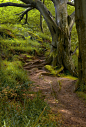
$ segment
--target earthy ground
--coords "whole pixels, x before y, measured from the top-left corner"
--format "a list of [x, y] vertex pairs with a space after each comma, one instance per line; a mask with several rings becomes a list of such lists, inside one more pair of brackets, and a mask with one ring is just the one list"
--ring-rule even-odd
[[64, 121], [64, 127], [86, 127], [86, 103], [78, 98], [77, 94], [72, 91], [74, 91], [74, 87], [76, 80], [74, 80], [66, 78], [56, 77], [49, 75], [47, 77], [46, 73], [47, 74], [45, 70], [44, 71], [42, 67], [44, 63], [44, 61], [42, 60], [34, 60], [31, 62], [26, 63], [26, 64], [24, 68], [28, 70], [29, 74], [29, 78], [33, 81], [34, 81], [32, 88], [33, 91], [38, 91], [40, 90], [45, 99], [44, 100], [48, 103], [51, 108], [51, 109], [56, 115], [59, 111], [62, 115], [62, 117]]

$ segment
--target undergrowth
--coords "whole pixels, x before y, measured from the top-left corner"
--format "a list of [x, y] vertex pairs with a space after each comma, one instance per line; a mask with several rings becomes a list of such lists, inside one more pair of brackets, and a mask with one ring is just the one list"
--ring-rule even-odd
[[57, 116], [52, 113], [48, 105], [44, 101], [42, 98], [42, 94], [40, 97], [39, 94], [39, 93], [32, 92], [30, 89], [31, 85], [33, 85], [33, 82], [29, 80], [27, 76], [27, 72], [23, 69], [24, 61], [22, 63], [20, 56], [26, 56], [30, 60], [33, 56], [43, 54], [44, 56], [45, 48], [47, 51], [49, 45], [45, 42], [43, 43], [38, 40], [41, 40], [40, 37], [36, 36], [33, 34], [36, 38], [36, 40], [33, 39], [32, 41], [29, 36], [24, 38], [26, 39], [24, 41], [21, 37], [20, 39], [3, 36], [0, 37], [0, 127], [44, 127], [61, 127], [63, 123], [62, 122], [60, 114], [57, 115]]
[[84, 100], [85, 100], [86, 103], [86, 91], [85, 93], [83, 92], [78, 91], [77, 93], [78, 97], [79, 97]]
[[22, 97], [24, 96], [23, 93], [20, 99], [21, 100], [11, 99], [6, 99], [5, 97], [0, 99], [1, 104], [0, 105], [1, 105], [0, 112], [0, 126], [2, 127], [4, 125], [6, 127], [20, 127], [18, 126], [25, 127], [48, 127], [46, 126], [53, 127], [58, 127], [56, 126], [60, 127], [62, 124], [60, 119], [59, 118], [61, 117], [57, 117], [60, 115], [56, 116], [54, 116], [50, 110], [50, 109], [46, 103], [41, 99], [39, 97], [35, 97], [33, 100], [29, 98], [27, 98], [25, 97], [22, 101]]

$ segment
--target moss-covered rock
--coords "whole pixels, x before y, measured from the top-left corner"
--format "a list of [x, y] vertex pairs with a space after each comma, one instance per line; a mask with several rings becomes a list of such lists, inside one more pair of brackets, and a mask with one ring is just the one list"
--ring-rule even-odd
[[57, 76], [61, 76], [60, 75], [59, 73], [64, 69], [63, 65], [60, 69], [57, 70], [53, 69], [55, 68], [50, 65], [45, 65], [45, 69], [49, 71], [51, 75]]

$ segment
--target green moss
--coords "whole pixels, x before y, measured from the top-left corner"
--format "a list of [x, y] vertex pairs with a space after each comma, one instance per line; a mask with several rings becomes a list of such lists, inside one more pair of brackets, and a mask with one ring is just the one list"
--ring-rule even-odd
[[61, 68], [57, 70], [57, 74], [58, 74], [64, 69], [63, 65]]
[[51, 36], [49, 36], [41, 32], [37, 32], [36, 35], [37, 35], [44, 40], [45, 38], [46, 40], [47, 41], [50, 43], [52, 41]]
[[75, 93], [77, 91], [86, 93], [86, 86], [83, 82], [82, 80], [81, 83], [78, 79], [75, 85]]
[[18, 99], [18, 101], [12, 101], [14, 100], [9, 101], [5, 101], [0, 99], [0, 125], [1, 127], [6, 125], [6, 127], [10, 127], [8, 126], [15, 127], [20, 127], [18, 126], [25, 127], [46, 127], [46, 125], [50, 127], [56, 127], [60, 125], [61, 124], [61, 120], [59, 114], [57, 116], [56, 114], [54, 115], [51, 111], [49, 107], [41, 98], [37, 97], [33, 99], [33, 100], [29, 98], [30, 99], [23, 99], [25, 100], [21, 103]]
[[0, 71], [1, 71], [0, 75], [1, 73], [0, 79], [1, 77], [1, 82], [0, 87], [3, 87], [1, 86], [5, 87], [10, 86], [11, 88], [15, 88], [16, 86], [21, 84], [21, 85], [28, 81], [28, 77], [24, 75], [26, 75], [26, 73], [23, 69], [22, 64], [20, 61], [15, 61], [11, 62], [4, 60], [6, 61], [2, 61], [1, 66], [1, 70]]
[[7, 37], [16, 38], [13, 32], [11, 31], [13, 30], [11, 30], [7, 28], [7, 29], [3, 27], [0, 27], [0, 35], [2, 35], [2, 37], [6, 37], [7, 35]]
[[36, 50], [36, 53], [40, 54], [39, 53], [41, 52], [42, 48], [41, 49], [42, 45], [40, 43], [34, 40], [35, 41], [29, 40], [31, 39], [21, 40], [21, 41], [16, 39], [12, 40], [11, 38], [11, 40], [7, 39], [6, 40], [2, 39], [1, 41], [0, 39], [1, 50], [3, 50], [3, 52], [6, 56], [7, 58], [9, 55], [9, 53], [15, 54], [16, 52], [20, 53], [18, 52], [23, 53], [27, 52], [31, 54], [31, 53], [34, 54]]
[[62, 77], [68, 78], [74, 80], [75, 80], [79, 79], [70, 75], [66, 75], [68, 76], [64, 76]]
[[49, 74], [56, 75], [56, 72], [53, 67], [49, 65], [45, 65], [45, 69], [46, 69], [51, 73]]
[[57, 76], [61, 76], [60, 75], [59, 73], [64, 69], [63, 65], [61, 68], [57, 70], [53, 69], [55, 68], [50, 65], [46, 65], [45, 68], [46, 69], [50, 72], [50, 74]]
[[41, 39], [38, 35], [37, 35], [34, 33], [30, 31], [28, 31], [29, 35], [35, 40], [40, 42], [43, 43], [42, 37]]
[[79, 97], [86, 101], [86, 93], [82, 92], [76, 92]]
[[32, 58], [32, 56], [27, 54], [21, 54], [27, 57], [28, 58]]

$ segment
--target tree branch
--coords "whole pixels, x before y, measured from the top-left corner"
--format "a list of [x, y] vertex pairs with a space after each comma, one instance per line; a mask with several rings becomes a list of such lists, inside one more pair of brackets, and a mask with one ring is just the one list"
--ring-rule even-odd
[[23, 7], [27, 8], [28, 7], [32, 7], [32, 5], [30, 4], [21, 4], [9, 2], [5, 3], [1, 3], [0, 6], [0, 7], [13, 6], [19, 7]]
[[[1, 3], [0, 6], [1, 7], [11, 6], [22, 7], [28, 8], [29, 7], [33, 7], [39, 10], [45, 19], [52, 34], [53, 29], [55, 32], [56, 26], [56, 24], [51, 14], [43, 3], [39, 0], [20, 0], [26, 4], [20, 4], [9, 2], [5, 3]], [[25, 13], [26, 15], [27, 11], [27, 10], [24, 12], [23, 13], [21, 16], [20, 20], [22, 20], [24, 16]]]
[[67, 2], [68, 5], [75, 6], [75, 4], [71, 2]]
[[28, 13], [27, 11], [26, 16], [25, 23], [23, 24], [28, 24]]
[[[15, 15], [20, 15], [19, 17], [20, 18], [19, 21], [21, 21], [23, 19], [24, 15], [26, 14], [25, 24], [27, 23], [27, 19], [28, 19], [28, 11], [29, 11], [35, 8], [31, 7], [28, 8], [26, 10], [20, 13]], [[21, 15], [20, 15], [21, 14]]]
[[58, 27], [57, 26], [56, 21], [55, 23], [54, 19], [52, 15], [43, 3], [39, 0], [20, 0], [23, 2], [29, 4], [34, 5], [36, 9], [40, 11], [40, 12], [43, 16], [46, 22], [51, 33], [51, 35], [56, 32]]
[[50, 0], [54, 3], [55, 3], [55, 0]]
[[75, 21], [75, 10], [71, 15], [67, 17], [69, 26], [69, 31], [71, 32], [73, 26]]
[[71, 50], [70, 53], [72, 55], [74, 55], [78, 47], [77, 45], [75, 49], [73, 52]]

